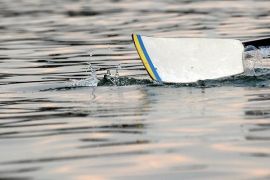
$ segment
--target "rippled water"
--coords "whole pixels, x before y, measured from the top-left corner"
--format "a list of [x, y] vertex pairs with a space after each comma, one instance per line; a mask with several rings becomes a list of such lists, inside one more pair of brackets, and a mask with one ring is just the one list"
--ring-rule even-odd
[[[0, 179], [74, 179], [78, 180], [93, 179], [185, 179], [189, 178], [204, 179], [270, 179], [270, 74], [268, 62], [256, 70], [256, 76], [241, 75], [219, 80], [203, 81], [194, 84], [166, 85], [156, 84], [150, 80], [135, 50], [130, 36], [133, 32], [160, 37], [224, 37], [245, 40], [269, 35], [270, 21], [270, 2], [250, 0], [227, 1], [173, 0], [162, 1], [102, 0], [34, 0], [0, 0], [0, 163]], [[102, 79], [108, 70], [114, 74], [118, 68], [119, 76], [108, 80]], [[89, 62], [96, 75], [99, 81], [92, 76]]]

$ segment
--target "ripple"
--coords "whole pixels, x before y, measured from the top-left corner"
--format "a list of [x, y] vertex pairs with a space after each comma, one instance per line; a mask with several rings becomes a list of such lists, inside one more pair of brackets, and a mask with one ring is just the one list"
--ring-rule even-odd
[[[49, 1], [9, 0], [0, 0], [0, 7], [0, 120], [0, 179], [89, 179], [93, 178], [108, 179], [182, 179], [207, 177], [212, 180], [221, 177], [228, 179], [269, 179], [269, 88], [270, 82], [269, 59], [259, 63], [252, 74], [244, 74], [213, 80], [208, 80], [185, 84], [161, 84], [150, 79], [137, 54], [130, 35], [136, 33], [160, 37], [203, 37], [234, 38], [244, 41], [269, 36], [270, 10], [268, 1], [251, 1], [239, 0], [231, 1], [171, 0], [165, 1], [101, 0], [53, 0]], [[88, 67], [90, 62], [92, 70]]]

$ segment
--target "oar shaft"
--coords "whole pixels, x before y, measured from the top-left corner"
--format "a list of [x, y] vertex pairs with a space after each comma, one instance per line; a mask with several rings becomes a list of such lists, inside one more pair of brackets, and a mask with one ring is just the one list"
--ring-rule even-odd
[[267, 38], [261, 38], [252, 40], [244, 41], [242, 42], [244, 46], [252, 45], [253, 46], [258, 47], [256, 48], [263, 46], [270, 46], [270, 37], [265, 37]]

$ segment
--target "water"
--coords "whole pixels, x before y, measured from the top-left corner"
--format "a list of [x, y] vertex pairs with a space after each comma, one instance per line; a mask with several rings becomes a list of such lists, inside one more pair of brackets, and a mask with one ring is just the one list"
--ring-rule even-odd
[[[218, 80], [202, 81], [191, 84], [158, 84], [150, 80], [134, 48], [130, 34], [135, 32], [160, 37], [224, 37], [245, 40], [269, 35], [270, 11], [270, 2], [261, 0], [215, 1], [187, 0], [183, 1], [169, 0], [165, 1], [97, 0], [50, 0], [46, 1], [16, 0], [0, 0], [0, 7], [0, 175], [0, 179], [58, 179], [62, 178], [78, 180], [93, 179], [183, 179], [191, 178], [200, 179], [270, 179], [270, 173], [270, 80], [269, 61], [260, 62], [250, 74], [240, 75]], [[109, 80], [103, 78], [109, 69], [112, 75]]]

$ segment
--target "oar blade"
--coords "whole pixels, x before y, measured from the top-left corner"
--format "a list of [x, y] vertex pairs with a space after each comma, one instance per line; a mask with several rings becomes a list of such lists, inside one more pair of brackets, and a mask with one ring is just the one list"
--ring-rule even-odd
[[133, 34], [133, 38], [136, 48], [145, 67], [151, 78], [157, 81], [172, 83], [186, 83], [195, 82], [199, 80], [214, 79], [230, 76], [242, 73], [244, 72], [243, 63], [242, 61], [244, 48], [242, 43], [240, 41], [231, 39], [217, 39], [195, 38], [156, 38], [137, 35]]

